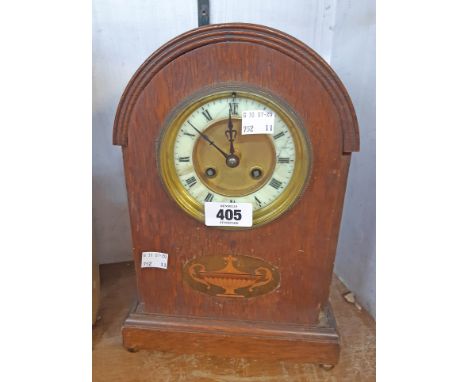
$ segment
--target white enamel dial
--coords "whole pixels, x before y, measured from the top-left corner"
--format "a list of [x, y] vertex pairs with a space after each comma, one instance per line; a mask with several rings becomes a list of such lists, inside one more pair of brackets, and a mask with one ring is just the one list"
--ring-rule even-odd
[[[244, 111], [259, 110], [274, 111], [261, 101], [241, 96], [232, 97], [226, 96], [202, 104], [183, 120], [176, 135], [174, 144], [173, 157], [176, 173], [180, 182], [188, 193], [201, 204], [207, 201], [220, 202], [237, 202], [252, 203], [254, 211], [267, 206], [277, 199], [284, 191], [290, 182], [293, 175], [296, 161], [296, 149], [290, 128], [279, 115], [275, 112], [274, 135], [265, 135], [265, 139], [271, 140], [275, 157], [273, 168], [269, 169], [268, 179], [263, 179], [262, 186], [249, 194], [233, 196], [226, 192], [222, 194], [208, 185], [194, 165], [194, 149], [198, 140], [204, 139], [200, 134], [206, 132], [211, 134], [217, 122], [223, 130], [225, 124], [219, 121], [228, 121], [230, 108], [232, 117], [239, 119]], [[218, 142], [213, 139], [215, 145], [226, 147], [227, 142], [218, 138]], [[206, 150], [217, 150], [211, 144]], [[227, 167], [217, 170], [230, 172]], [[242, 144], [239, 144], [238, 150], [242, 153]], [[241, 134], [238, 128], [237, 134]]]

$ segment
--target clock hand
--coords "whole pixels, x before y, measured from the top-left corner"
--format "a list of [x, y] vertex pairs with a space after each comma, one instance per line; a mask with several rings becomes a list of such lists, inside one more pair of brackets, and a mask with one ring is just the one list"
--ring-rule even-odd
[[196, 132], [211, 145], [215, 148], [227, 159], [228, 159], [229, 155], [226, 153], [215, 144], [207, 135], [203, 133], [199, 130], [189, 121], [187, 121]]
[[232, 129], [234, 128], [233, 127], [231, 115], [231, 109], [229, 109], [229, 113], [228, 128], [225, 132], [226, 138], [229, 140], [230, 144], [230, 155], [233, 155], [234, 153], [234, 146], [233, 142], [237, 135], [237, 131]]

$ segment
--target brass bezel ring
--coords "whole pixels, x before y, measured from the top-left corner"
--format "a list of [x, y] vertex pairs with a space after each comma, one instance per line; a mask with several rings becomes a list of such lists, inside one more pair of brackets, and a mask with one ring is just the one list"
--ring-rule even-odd
[[[215, 99], [227, 97], [236, 92], [239, 96], [261, 102], [270, 108], [281, 117], [288, 127], [293, 138], [296, 150], [294, 171], [289, 183], [280, 195], [271, 203], [253, 212], [253, 227], [257, 227], [270, 222], [276, 219], [288, 210], [297, 202], [309, 180], [312, 167], [312, 147], [301, 121], [291, 108], [283, 101], [277, 97], [263, 90], [247, 85], [230, 85], [210, 87], [194, 94], [177, 106], [164, 123], [160, 139], [157, 143], [157, 161], [163, 186], [169, 195], [183, 211], [200, 222], [204, 222], [204, 204], [199, 202], [185, 189], [177, 176], [174, 159], [174, 145], [176, 137], [181, 125], [190, 114], [202, 105]], [[241, 228], [231, 227], [228, 229], [243, 229]]]

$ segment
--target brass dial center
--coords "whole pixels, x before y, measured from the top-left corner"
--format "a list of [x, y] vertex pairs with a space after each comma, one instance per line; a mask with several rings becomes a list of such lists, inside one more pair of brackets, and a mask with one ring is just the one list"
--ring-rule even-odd
[[227, 166], [233, 168], [238, 166], [239, 164], [239, 158], [235, 155], [230, 155], [226, 158], [226, 162]]
[[[198, 138], [194, 146], [193, 155], [194, 168], [199, 178], [208, 188], [217, 193], [229, 196], [244, 196], [252, 193], [262, 188], [272, 175], [276, 164], [275, 148], [271, 136], [262, 134], [256, 135], [241, 135], [241, 120], [233, 117], [232, 122], [237, 134], [234, 142], [235, 152], [225, 157], [211, 146], [206, 140]], [[225, 133], [228, 122], [226, 119], [214, 123], [202, 132], [226, 153], [229, 153], [230, 145]], [[212, 172], [216, 172], [214, 176], [209, 176]]]

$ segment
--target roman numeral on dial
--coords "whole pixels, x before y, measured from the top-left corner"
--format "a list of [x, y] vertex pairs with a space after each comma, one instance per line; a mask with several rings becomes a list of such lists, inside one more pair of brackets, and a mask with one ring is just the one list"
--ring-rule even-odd
[[204, 202], [211, 202], [213, 200], [214, 196], [212, 193], [208, 193], [204, 200], [206, 201]]
[[285, 134], [284, 130], [283, 132], [281, 132], [273, 136], [273, 137], [275, 140], [280, 138], [285, 135]]
[[274, 188], [277, 189], [281, 188], [282, 182], [278, 181], [278, 180], [274, 178], [270, 181], [269, 185]]
[[193, 176], [185, 180], [185, 182], [187, 186], [191, 187], [197, 183], [197, 181], [195, 177]]
[[229, 103], [229, 108], [232, 115], [237, 115], [238, 113], [238, 103]]
[[186, 156], [188, 157], [180, 157], [178, 158], [179, 162], [188, 162], [190, 161], [190, 157]]
[[254, 198], [259, 207], [263, 206], [262, 205], [262, 202], [255, 196]]
[[210, 114], [208, 110], [207, 109], [203, 109], [202, 113], [208, 121], [211, 121], [213, 119]]
[[229, 101], [229, 110], [232, 115], [237, 115], [238, 113], [238, 103], [236, 102], [237, 98], [236, 99], [237, 95], [236, 92], [233, 92], [231, 96], [232, 96], [232, 99], [230, 103]]
[[195, 134], [187, 133], [189, 132], [181, 131], [183, 132], [183, 136], [184, 135], [192, 137], [195, 137]]
[[278, 159], [278, 163], [290, 163], [290, 158], [285, 158], [279, 157]]

